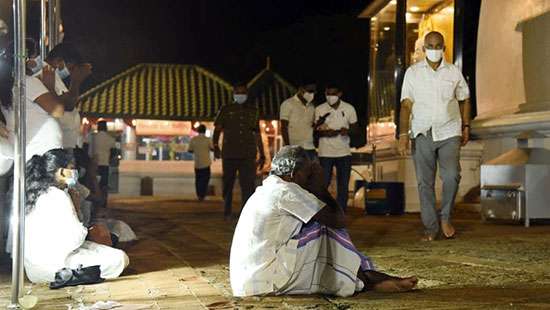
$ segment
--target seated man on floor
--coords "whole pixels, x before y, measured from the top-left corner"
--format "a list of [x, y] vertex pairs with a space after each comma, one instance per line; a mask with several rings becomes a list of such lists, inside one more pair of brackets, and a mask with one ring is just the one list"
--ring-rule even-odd
[[322, 294], [346, 296], [368, 289], [387, 292], [398, 292], [411, 290], [417, 283], [416, 277], [404, 278], [394, 277], [375, 271], [372, 262], [355, 248], [345, 229], [343, 212], [335, 200], [328, 192], [324, 185], [322, 168], [315, 162], [310, 161], [305, 150], [298, 146], [286, 146], [273, 158], [270, 175], [248, 200], [242, 212], [234, 234], [230, 257], [230, 281], [234, 296], [247, 296], [273, 294]]

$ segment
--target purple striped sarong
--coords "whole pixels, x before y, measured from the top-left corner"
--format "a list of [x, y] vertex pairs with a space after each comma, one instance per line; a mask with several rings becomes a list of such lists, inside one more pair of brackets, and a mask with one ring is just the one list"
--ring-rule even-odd
[[300, 233], [293, 237], [293, 239], [298, 240], [298, 248], [305, 246], [309, 242], [318, 239], [323, 235], [325, 235], [332, 239], [345, 248], [355, 253], [360, 257], [361, 260], [360, 271], [375, 270], [375, 267], [371, 259], [356, 249], [352, 242], [350, 237], [346, 229], [336, 229], [330, 228], [315, 221], [313, 221], [301, 227]]

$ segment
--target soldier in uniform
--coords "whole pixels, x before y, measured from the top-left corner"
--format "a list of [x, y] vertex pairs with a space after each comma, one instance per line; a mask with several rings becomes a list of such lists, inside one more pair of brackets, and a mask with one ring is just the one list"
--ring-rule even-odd
[[[214, 151], [216, 158], [222, 158], [223, 176], [224, 219], [230, 220], [232, 215], [232, 200], [233, 188], [236, 176], [238, 172], [241, 191], [242, 207], [253, 193], [255, 189], [256, 169], [258, 165], [261, 170], [265, 162], [265, 157], [259, 129], [258, 113], [257, 108], [248, 103], [248, 90], [246, 84], [239, 83], [234, 86], [234, 102], [221, 108], [214, 123], [215, 127], [213, 137]], [[219, 143], [219, 138], [223, 131], [223, 150], [220, 150]], [[259, 154], [259, 159], [256, 163], [257, 151]]]

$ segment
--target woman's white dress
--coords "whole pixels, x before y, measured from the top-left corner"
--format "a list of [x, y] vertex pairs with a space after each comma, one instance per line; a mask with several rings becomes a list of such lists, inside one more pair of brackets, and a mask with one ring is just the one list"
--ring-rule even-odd
[[34, 209], [26, 216], [25, 225], [25, 270], [28, 277], [31, 281], [37, 283], [54, 281], [55, 273], [60, 269], [66, 267], [76, 269], [79, 264], [85, 266], [100, 265], [101, 276], [106, 279], [118, 277], [129, 263], [128, 256], [121, 250], [85, 240], [88, 232], [78, 219], [73, 203], [68, 193], [55, 187], [50, 187], [48, 191], [40, 196], [37, 200]]

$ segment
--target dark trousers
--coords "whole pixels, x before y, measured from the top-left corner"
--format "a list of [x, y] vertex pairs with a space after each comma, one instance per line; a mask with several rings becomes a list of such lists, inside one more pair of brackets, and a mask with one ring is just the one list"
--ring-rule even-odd
[[98, 174], [100, 177], [99, 186], [100, 184], [101, 189], [103, 189], [108, 188], [109, 182], [109, 166], [105, 166], [101, 165], [102, 166], [98, 166]]
[[224, 215], [228, 216], [232, 214], [232, 200], [234, 183], [238, 172], [241, 191], [241, 209], [248, 199], [253, 193], [255, 188], [256, 170], [256, 166], [255, 159], [222, 159], [223, 175], [223, 186], [224, 208]]
[[98, 175], [100, 176], [99, 185], [103, 195], [103, 198], [102, 207], [106, 207], [107, 206], [109, 187], [109, 166], [105, 166], [101, 165], [102, 166], [98, 166]]
[[305, 150], [306, 153], [308, 158], [309, 158], [309, 160], [313, 161], [317, 159], [318, 159], [317, 153], [315, 149], [311, 149], [313, 150]]
[[319, 157], [320, 164], [324, 171], [325, 182], [327, 187], [329, 186], [332, 178], [332, 170], [334, 166], [336, 166], [337, 182], [337, 201], [344, 211], [346, 210], [347, 206], [348, 194], [349, 182], [351, 171], [351, 156], [346, 156], [342, 157]]
[[200, 200], [204, 199], [207, 193], [211, 172], [209, 165], [208, 167], [197, 169], [195, 169], [195, 182], [196, 194], [199, 199]]

